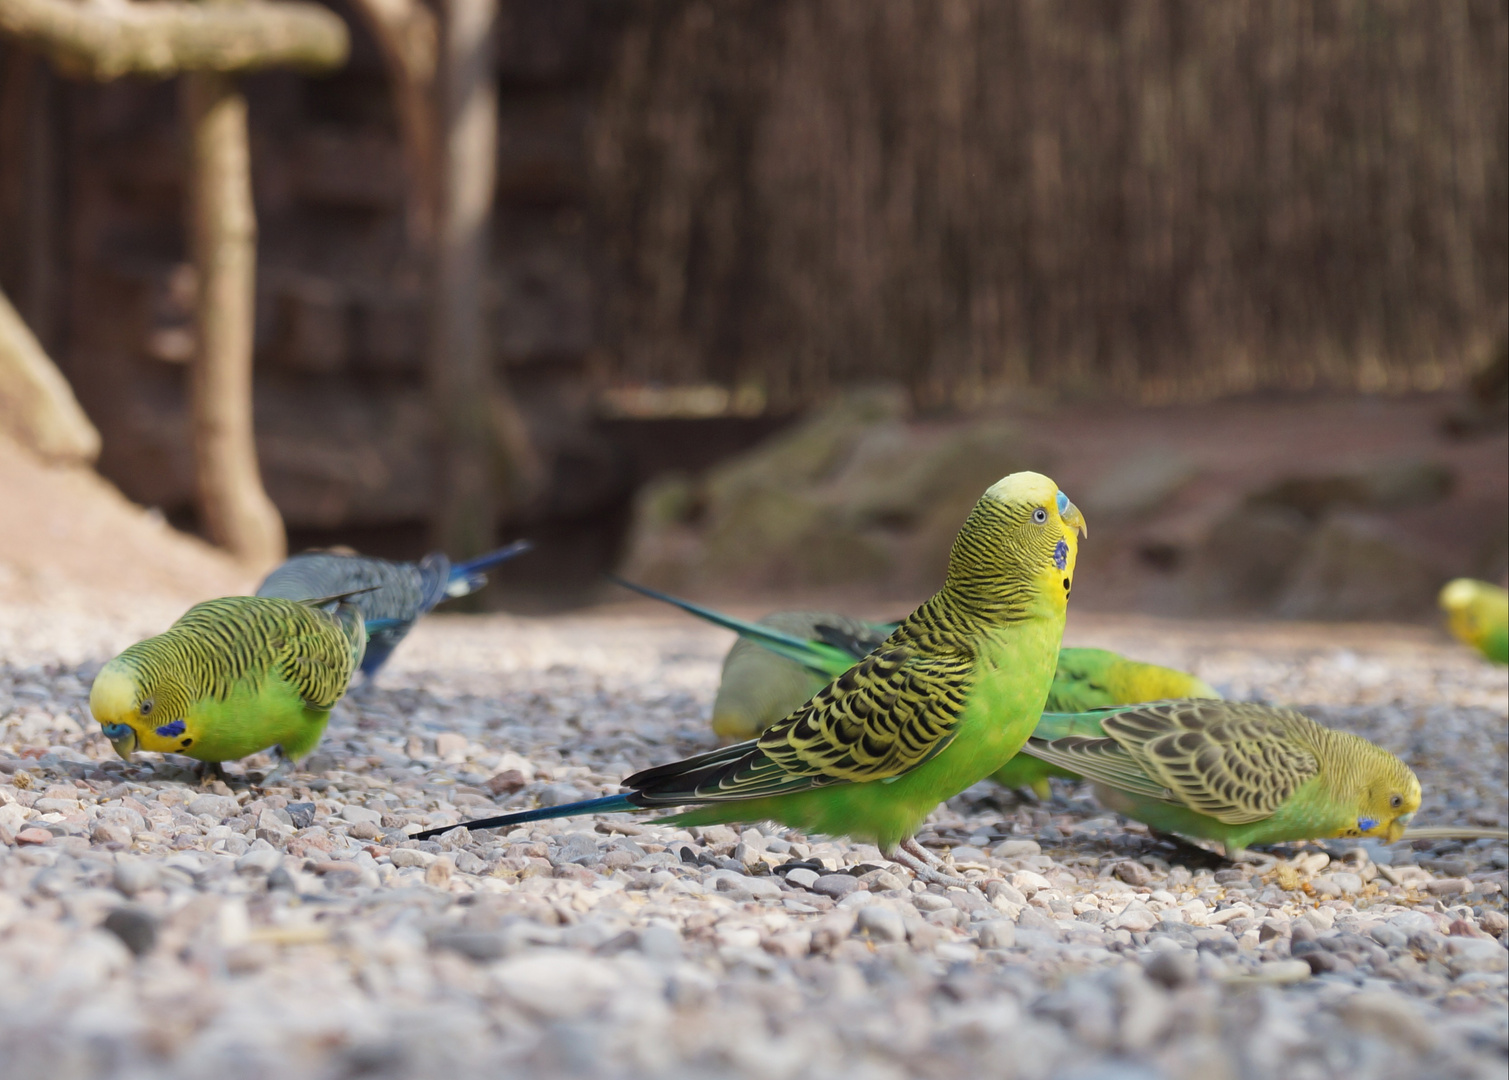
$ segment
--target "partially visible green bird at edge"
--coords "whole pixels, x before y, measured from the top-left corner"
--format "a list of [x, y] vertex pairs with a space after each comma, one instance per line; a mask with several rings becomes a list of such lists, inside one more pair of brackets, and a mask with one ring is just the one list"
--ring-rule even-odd
[[1030, 735], [1050, 690], [1084, 518], [1052, 480], [1028, 471], [1003, 478], [980, 498], [954, 541], [944, 585], [867, 655], [757, 738], [639, 773], [625, 780], [626, 793], [464, 823], [475, 830], [580, 814], [691, 806], [661, 821], [692, 825], [771, 820], [803, 831], [867, 840], [924, 879], [962, 884], [912, 838], [932, 809], [1003, 766]]
[[1460, 577], [1448, 583], [1439, 594], [1440, 607], [1446, 612], [1450, 631], [1461, 641], [1477, 649], [1484, 657], [1498, 664], [1509, 664], [1509, 590], [1486, 582]]
[[104, 666], [91, 686], [90, 710], [119, 756], [128, 761], [137, 750], [179, 754], [214, 764], [243, 757], [277, 746], [290, 761], [306, 757], [320, 741], [331, 709], [345, 692], [364, 654], [368, 629], [358, 608], [341, 597], [303, 601], [239, 596], [211, 600], [195, 605], [163, 633], [130, 646]]

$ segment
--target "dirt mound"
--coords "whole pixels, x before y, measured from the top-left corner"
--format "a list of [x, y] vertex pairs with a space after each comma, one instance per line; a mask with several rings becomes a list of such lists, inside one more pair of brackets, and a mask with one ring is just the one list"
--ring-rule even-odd
[[153, 623], [173, 616], [200, 599], [249, 591], [254, 577], [236, 562], [200, 540], [175, 531], [157, 515], [133, 504], [90, 469], [44, 464], [5, 437], [0, 437], [0, 550], [0, 603], [49, 611], [131, 612]]

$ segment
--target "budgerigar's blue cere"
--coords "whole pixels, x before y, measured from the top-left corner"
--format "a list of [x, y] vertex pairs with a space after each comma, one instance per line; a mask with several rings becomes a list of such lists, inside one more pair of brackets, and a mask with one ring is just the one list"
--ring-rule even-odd
[[1065, 514], [1070, 504], [1069, 498], [1061, 490], [1056, 493], [1057, 508], [1061, 516]]

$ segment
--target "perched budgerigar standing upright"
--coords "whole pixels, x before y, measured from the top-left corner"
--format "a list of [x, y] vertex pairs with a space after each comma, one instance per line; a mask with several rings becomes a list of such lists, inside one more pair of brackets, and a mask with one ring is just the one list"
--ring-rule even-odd
[[432, 552], [417, 563], [397, 562], [359, 555], [317, 551], [295, 555], [273, 570], [257, 589], [256, 596], [301, 600], [352, 593], [352, 601], [368, 620], [382, 620], [384, 627], [373, 631], [360, 669], [369, 677], [373, 677], [419, 618], [443, 601], [469, 595], [487, 585], [486, 570], [529, 550], [532, 544], [522, 540], [463, 563], [452, 565], [445, 555]]
[[[871, 623], [831, 613], [779, 612], [753, 623], [617, 577], [617, 583], [651, 598], [677, 606], [691, 614], [741, 635], [725, 658], [712, 718], [713, 729], [722, 737], [752, 737], [800, 705], [825, 684], [841, 675], [893, 631], [897, 624]], [[1220, 694], [1202, 680], [1186, 672], [1134, 660], [1104, 649], [1062, 648], [1045, 710], [1063, 713], [1174, 698], [1221, 698]], [[991, 779], [1012, 789], [1029, 788], [1041, 798], [1049, 797], [1049, 777], [1076, 778], [1071, 772], [1029, 755], [1016, 754]]]
[[625, 794], [466, 823], [474, 830], [585, 813], [682, 806], [694, 807], [664, 820], [695, 825], [771, 820], [812, 832], [870, 840], [923, 878], [959, 882], [939, 869], [940, 861], [912, 838], [934, 807], [998, 769], [1028, 738], [1047, 696], [1059, 648], [1083, 517], [1049, 478], [1029, 472], [1010, 475], [991, 487], [974, 507], [954, 542], [944, 585], [866, 657], [756, 739], [634, 774], [625, 781]]
[[1448, 583], [1442, 590], [1439, 597], [1440, 606], [1446, 612], [1451, 632], [1460, 640], [1478, 649], [1487, 658], [1499, 664], [1509, 664], [1509, 591], [1489, 583], [1466, 578], [1459, 578]]
[[182, 754], [211, 764], [236, 759], [276, 746], [292, 761], [306, 756], [318, 745], [332, 708], [343, 695], [364, 654], [367, 628], [356, 605], [338, 599], [303, 601], [242, 596], [215, 599], [194, 606], [162, 634], [134, 644], [106, 664], [95, 679], [90, 696], [90, 710], [119, 755], [128, 760], [136, 750]]
[[[1060, 652], [1055, 679], [1045, 707], [1046, 712], [1067, 713], [1168, 699], [1195, 698], [1219, 699], [1221, 695], [1201, 679], [1189, 673], [1127, 658], [1109, 650], [1086, 648], [1065, 648]], [[1074, 773], [1029, 754], [1017, 754], [990, 778], [1011, 790], [1027, 788], [1044, 800], [1050, 796], [1049, 777], [1077, 778]]]
[[1401, 839], [1421, 800], [1421, 788], [1413, 772], [1395, 756], [1356, 735], [1327, 729], [1294, 710], [1249, 703], [1186, 699], [1089, 713], [1044, 715], [1023, 751], [1094, 781], [1097, 798], [1106, 806], [1163, 832], [1220, 841], [1231, 858], [1250, 845], [1311, 839], [1373, 836], [1392, 842]]

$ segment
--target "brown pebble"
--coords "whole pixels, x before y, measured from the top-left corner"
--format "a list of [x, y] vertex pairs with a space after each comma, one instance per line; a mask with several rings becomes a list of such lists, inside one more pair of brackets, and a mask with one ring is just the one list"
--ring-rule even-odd
[[1482, 938], [1490, 938], [1490, 935], [1485, 933], [1470, 921], [1459, 917], [1450, 923], [1447, 933], [1451, 936]]
[[522, 772], [516, 769], [509, 769], [494, 775], [486, 781], [486, 787], [495, 796], [515, 794], [529, 783]]
[[34, 827], [21, 829], [15, 836], [16, 844], [27, 845], [40, 845], [48, 843], [53, 840], [53, 834], [48, 830]]
[[1151, 882], [1151, 874], [1147, 867], [1134, 861], [1124, 861], [1117, 864], [1113, 872], [1118, 879], [1132, 886], [1143, 886]]
[[454, 865], [450, 859], [444, 858], [438, 858], [425, 869], [425, 883], [433, 887], [443, 889], [449, 886], [454, 869]]

